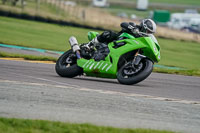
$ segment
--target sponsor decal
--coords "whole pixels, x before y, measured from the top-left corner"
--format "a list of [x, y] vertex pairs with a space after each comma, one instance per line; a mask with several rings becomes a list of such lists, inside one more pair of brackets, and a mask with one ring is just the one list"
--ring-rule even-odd
[[157, 52], [157, 50], [154, 46], [154, 51]]
[[132, 40], [137, 44], [139, 44], [139, 42], [135, 40]]

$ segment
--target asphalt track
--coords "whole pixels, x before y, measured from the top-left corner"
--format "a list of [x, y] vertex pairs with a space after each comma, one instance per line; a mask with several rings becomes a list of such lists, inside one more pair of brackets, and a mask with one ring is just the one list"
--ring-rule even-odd
[[10, 117], [36, 119], [43, 119], [59, 121], [64, 121], [82, 123], [91, 123], [99, 125], [134, 128], [142, 128], [165, 129], [175, 131], [190, 133], [200, 133], [199, 129], [200, 125], [200, 77], [196, 77], [175, 75], [152, 73], [148, 79], [136, 85], [129, 86], [119, 84], [117, 80], [86, 77], [82, 76], [71, 79], [59, 77], [55, 72], [53, 64], [33, 63], [21, 61], [13, 61], [0, 59], [0, 116], [5, 117]]

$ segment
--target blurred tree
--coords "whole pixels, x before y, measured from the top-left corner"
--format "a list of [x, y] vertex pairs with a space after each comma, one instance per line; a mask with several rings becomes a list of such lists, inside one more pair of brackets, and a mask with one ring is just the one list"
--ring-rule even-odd
[[6, 4], [8, 2], [9, 4], [10, 2], [12, 6], [16, 6], [16, 5], [19, 0], [2, 0], [2, 4]]
[[40, 0], [36, 0], [36, 13], [39, 13], [40, 5]]
[[13, 0], [11, 1], [12, 5], [12, 6], [16, 6], [16, 5], [19, 0]]
[[24, 11], [25, 1], [23, 0], [21, 0], [21, 5], [22, 13]]
[[7, 0], [2, 0], [2, 4], [5, 4]]

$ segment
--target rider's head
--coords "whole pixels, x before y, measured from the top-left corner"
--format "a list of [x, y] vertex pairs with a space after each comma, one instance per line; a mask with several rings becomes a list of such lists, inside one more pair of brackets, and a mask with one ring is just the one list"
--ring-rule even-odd
[[154, 21], [150, 19], [145, 19], [141, 22], [140, 26], [141, 28], [141, 32], [147, 33], [148, 34], [152, 34], [156, 32], [156, 25]]

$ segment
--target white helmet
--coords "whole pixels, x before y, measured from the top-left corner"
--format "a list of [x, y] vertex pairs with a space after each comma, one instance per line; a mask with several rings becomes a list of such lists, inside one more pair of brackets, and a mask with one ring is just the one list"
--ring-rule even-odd
[[141, 31], [146, 33], [150, 33], [151, 34], [156, 32], [156, 25], [154, 21], [150, 19], [146, 19], [142, 20], [142, 21], [140, 25], [141, 27]]

